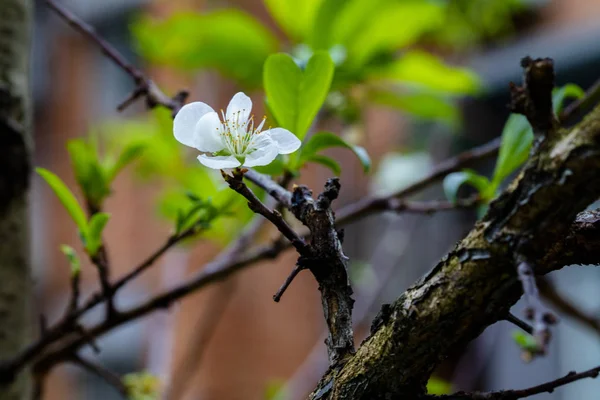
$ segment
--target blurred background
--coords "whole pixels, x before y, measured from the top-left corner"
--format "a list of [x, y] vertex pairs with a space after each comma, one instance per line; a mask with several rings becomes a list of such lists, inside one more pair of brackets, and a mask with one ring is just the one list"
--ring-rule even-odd
[[[327, 48], [336, 63], [334, 86], [313, 130], [328, 130], [366, 148], [374, 165], [367, 175], [351, 151], [337, 148], [326, 153], [341, 165], [342, 195], [338, 207], [372, 194], [398, 190], [423, 176], [436, 162], [500, 135], [507, 117], [508, 82], [520, 82], [520, 59], [526, 55], [555, 58], [558, 85], [573, 82], [587, 89], [600, 75], [600, 0], [441, 0], [435, 1], [353, 0], [322, 16], [344, 39], [344, 43], [319, 43], [322, 32], [312, 26], [323, 2], [319, 0], [66, 0], [61, 3], [98, 29], [98, 33], [148, 73], [167, 94], [189, 88], [191, 101], [204, 101], [216, 109], [225, 108], [232, 95], [242, 89], [254, 99], [255, 114], [265, 113], [261, 66], [268, 55], [280, 51], [291, 53], [299, 64], [305, 63], [315, 48]], [[170, 308], [115, 330], [99, 339], [100, 355], [84, 351], [118, 374], [146, 371], [159, 379], [161, 396], [170, 400], [217, 399], [297, 399], [310, 392], [327, 367], [323, 317], [316, 283], [309, 273], [302, 273], [278, 304], [271, 299], [295, 263], [294, 253], [288, 252], [273, 261], [260, 263], [190, 296]], [[33, 72], [35, 105], [35, 164], [57, 173], [75, 192], [77, 187], [66, 144], [73, 139], [95, 137], [103, 150], [136, 142], [147, 146], [138, 160], [117, 178], [105, 209], [113, 215], [104, 234], [116, 277], [122, 275], [162, 244], [172, 229], [174, 211], [184, 203], [186, 190], [219, 201], [222, 185], [219, 178], [202, 167], [173, 139], [168, 113], [147, 112], [140, 103], [119, 114], [115, 107], [131, 92], [134, 83], [93, 46], [38, 2], [36, 13]], [[430, 215], [380, 214], [346, 227], [345, 252], [351, 259], [351, 276], [355, 290], [355, 321], [358, 344], [382, 304], [391, 301], [430, 268], [469, 230], [477, 216], [476, 211], [452, 211]], [[467, 348], [458, 350], [436, 372], [431, 391], [522, 388], [553, 379], [573, 369], [589, 368], [600, 361], [600, 325], [594, 329], [564, 316], [554, 332], [548, 356], [525, 363], [511, 333], [516, 329], [504, 321], [493, 326]], [[37, 177], [33, 188], [31, 224], [37, 310], [52, 320], [60, 317], [69, 297], [69, 269], [59, 245], [67, 243], [80, 250], [76, 227], [46, 184]], [[240, 201], [229, 216], [221, 218], [204, 235], [169, 252], [155, 266], [119, 294], [117, 305], [132, 306], [200, 271], [239, 232], [251, 216]], [[44, 399], [119, 399], [118, 393], [105, 382], [73, 366], [62, 365], [52, 371]], [[600, 270], [572, 266], [550, 277], [560, 293], [590, 315], [600, 316]], [[586, 380], [534, 398], [559, 400], [599, 398], [600, 380]], [[297, 180], [317, 190], [333, 172], [321, 165], [309, 164]], [[97, 288], [96, 271], [86, 263], [82, 269], [84, 294]], [[444, 199], [440, 184], [419, 195], [416, 199]], [[256, 236], [256, 242], [267, 242], [276, 236], [269, 225]], [[392, 2], [406, 7], [395, 13], [382, 13]], [[480, 173], [491, 173], [494, 160], [477, 166]], [[342, 16], [355, 22], [354, 29], [335, 21]], [[86, 321], [102, 318], [102, 310], [97, 308]]]

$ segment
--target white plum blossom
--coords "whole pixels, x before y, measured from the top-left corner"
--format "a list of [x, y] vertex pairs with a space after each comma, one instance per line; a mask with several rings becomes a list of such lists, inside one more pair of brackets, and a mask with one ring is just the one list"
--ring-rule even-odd
[[198, 160], [205, 166], [216, 169], [262, 166], [270, 163], [280, 154], [288, 154], [297, 150], [301, 144], [300, 140], [292, 133], [282, 128], [275, 128], [262, 131], [266, 117], [255, 128], [253, 115], [251, 115], [252, 103], [251, 99], [240, 91], [231, 100], [225, 113], [221, 109], [221, 117], [207, 104], [200, 102], [195, 102], [185, 105], [176, 115], [173, 128], [175, 138], [184, 145], [192, 147], [204, 153], [198, 156]]

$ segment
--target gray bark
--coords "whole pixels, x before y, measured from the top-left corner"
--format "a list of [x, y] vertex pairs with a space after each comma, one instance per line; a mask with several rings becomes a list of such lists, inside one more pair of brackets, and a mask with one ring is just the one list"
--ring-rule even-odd
[[[31, 0], [0, 0], [0, 359], [5, 359], [14, 355], [29, 341], [31, 320], [29, 302], [31, 297], [31, 284], [28, 252], [28, 195], [30, 171], [31, 136], [29, 78], [29, 63], [31, 34], [32, 4]], [[27, 374], [23, 373], [10, 383], [0, 384], [0, 400], [19, 400], [29, 398], [30, 384]]]

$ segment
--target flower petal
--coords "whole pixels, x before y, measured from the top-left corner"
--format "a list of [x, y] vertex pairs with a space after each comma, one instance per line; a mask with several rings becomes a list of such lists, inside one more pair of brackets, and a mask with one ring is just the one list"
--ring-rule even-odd
[[197, 123], [195, 127], [195, 136], [194, 147], [203, 152], [216, 152], [225, 148], [223, 141], [220, 135], [221, 133], [222, 125], [217, 113], [213, 111], [204, 115]]
[[261, 166], [270, 164], [279, 154], [277, 144], [267, 135], [259, 134], [252, 144], [252, 147], [256, 149], [246, 156], [243, 165], [247, 167]]
[[294, 134], [287, 130], [282, 128], [274, 128], [263, 132], [261, 135], [268, 134], [277, 146], [279, 154], [289, 154], [295, 152], [301, 146], [301, 142]]
[[209, 156], [204, 154], [198, 156], [198, 160], [204, 165], [210, 168], [216, 169], [233, 168], [238, 167], [242, 164], [233, 156]]
[[[226, 113], [226, 117], [228, 121], [235, 121], [240, 125], [245, 123], [248, 119], [250, 115], [252, 107], [252, 102], [250, 98], [242, 92], [238, 92], [238, 93], [234, 95], [229, 104]], [[235, 114], [239, 113], [239, 115]]]
[[194, 138], [196, 125], [200, 119], [206, 114], [215, 111], [208, 105], [201, 102], [193, 102], [183, 106], [176, 115], [174, 119], [173, 129], [176, 140], [185, 145], [191, 147], [195, 147], [195, 142]]

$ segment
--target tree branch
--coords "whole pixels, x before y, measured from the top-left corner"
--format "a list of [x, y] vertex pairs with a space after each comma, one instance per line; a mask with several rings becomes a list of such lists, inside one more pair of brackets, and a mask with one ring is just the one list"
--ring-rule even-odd
[[485, 327], [503, 318], [522, 294], [515, 267], [524, 259], [536, 264], [536, 274], [543, 274], [570, 264], [577, 255], [564, 248], [565, 242], [573, 244], [571, 227], [577, 214], [600, 196], [600, 176], [596, 173], [600, 168], [600, 106], [591, 112], [581, 123], [569, 130], [546, 132], [521, 173], [491, 205], [488, 212], [466, 237], [420, 281], [398, 298], [382, 317], [370, 336], [341, 369], [329, 371], [312, 394], [311, 399], [345, 400], [350, 399], [381, 399], [387, 396], [402, 398], [417, 398], [423, 395], [425, 385], [433, 369], [453, 349], [467, 343], [479, 335]]
[[140, 97], [145, 97], [147, 108], [153, 108], [159, 105], [170, 109], [174, 116], [183, 105], [188, 95], [188, 91], [179, 91], [176, 95], [171, 98], [166, 95], [157, 87], [155, 83], [146, 77], [141, 70], [137, 68], [126, 60], [115, 48], [98, 35], [95, 29], [91, 26], [60, 5], [54, 0], [45, 0], [48, 7], [55, 12], [73, 28], [84, 36], [101, 49], [102, 53], [133, 78], [136, 87], [132, 93], [118, 106], [118, 110], [122, 111]]
[[115, 374], [100, 365], [94, 363], [83, 358], [79, 356], [73, 356], [71, 359], [72, 362], [77, 365], [106, 381], [110, 385], [116, 389], [124, 398], [128, 398], [128, 389], [119, 377]]
[[515, 400], [529, 397], [543, 393], [552, 393], [556, 388], [584, 379], [589, 378], [596, 379], [600, 373], [600, 366], [578, 373], [572, 371], [563, 377], [527, 389], [515, 390], [508, 390], [493, 392], [475, 392], [471, 393], [461, 392], [452, 395], [438, 396], [425, 396], [426, 399], [453, 400]]

